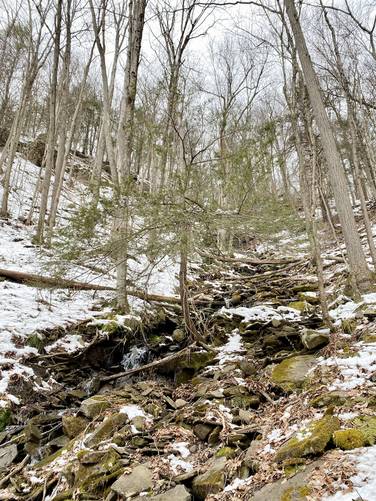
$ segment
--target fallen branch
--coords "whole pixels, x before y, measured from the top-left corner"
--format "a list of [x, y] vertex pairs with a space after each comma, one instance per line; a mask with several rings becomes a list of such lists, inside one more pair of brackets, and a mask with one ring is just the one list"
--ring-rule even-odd
[[222, 256], [216, 255], [212, 255], [208, 253], [200, 251], [199, 253], [201, 256], [225, 262], [234, 263], [238, 263], [254, 265], [261, 265], [286, 264], [295, 263], [302, 260], [300, 258], [296, 258], [274, 259], [268, 259], [246, 258], [233, 258]]
[[127, 371], [115, 374], [101, 378], [101, 383], [112, 381], [118, 379], [122, 377], [133, 375], [141, 372], [163, 366], [167, 364], [180, 358], [184, 358], [185, 356], [189, 356], [190, 351], [197, 343], [192, 343], [191, 345], [173, 354], [158, 360], [149, 363], [142, 366], [131, 369]]

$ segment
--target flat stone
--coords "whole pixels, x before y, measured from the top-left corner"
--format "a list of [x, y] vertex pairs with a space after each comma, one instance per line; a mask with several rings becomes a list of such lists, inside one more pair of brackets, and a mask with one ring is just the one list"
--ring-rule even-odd
[[18, 452], [17, 447], [14, 443], [10, 445], [5, 447], [1, 449], [0, 450], [0, 468], [5, 468], [9, 466], [14, 460], [17, 456]]
[[209, 435], [212, 431], [214, 427], [212, 425], [200, 424], [202, 423], [195, 425], [193, 429], [194, 433], [200, 440], [205, 441]]
[[118, 494], [126, 498], [137, 495], [152, 488], [153, 483], [152, 480], [152, 473], [146, 466], [140, 465], [134, 468], [130, 474], [124, 474], [120, 477], [112, 484], [111, 489]]

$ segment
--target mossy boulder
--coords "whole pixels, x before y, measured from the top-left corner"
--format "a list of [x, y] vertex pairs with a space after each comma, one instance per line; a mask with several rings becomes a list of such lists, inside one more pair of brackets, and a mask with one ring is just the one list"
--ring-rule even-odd
[[272, 369], [271, 377], [272, 381], [286, 391], [292, 391], [296, 389], [302, 388], [306, 380], [308, 373], [316, 364], [316, 360], [314, 356], [310, 355], [300, 355], [291, 357], [284, 360]]
[[96, 395], [85, 400], [81, 404], [80, 410], [88, 419], [93, 419], [110, 407], [110, 402], [102, 395]]
[[245, 395], [241, 396], [235, 397], [231, 399], [231, 406], [236, 408], [243, 409], [257, 409], [260, 405], [260, 399], [258, 396], [252, 395]]
[[334, 432], [333, 437], [334, 442], [336, 446], [344, 450], [349, 450], [365, 446], [367, 441], [365, 436], [362, 431], [357, 429], [352, 428], [350, 429], [338, 430]]
[[213, 351], [209, 351], [201, 350], [203, 351], [191, 352], [175, 359], [165, 364], [158, 370], [163, 373], [169, 373], [180, 372], [184, 370], [191, 370], [191, 377], [197, 371], [207, 366], [215, 357], [216, 353]]
[[357, 429], [362, 432], [365, 438], [365, 445], [375, 445], [376, 441], [376, 416], [359, 416], [352, 420], [353, 427]]
[[222, 457], [217, 459], [211, 464], [206, 472], [198, 476], [193, 480], [192, 487], [195, 498], [199, 500], [205, 500], [208, 495], [212, 494], [216, 494], [222, 491], [224, 487], [225, 483], [225, 473], [224, 473], [226, 462], [226, 457]]
[[323, 453], [325, 449], [331, 440], [335, 431], [340, 429], [340, 420], [334, 416], [328, 415], [317, 421], [315, 420], [280, 447], [276, 454], [275, 459], [276, 462], [281, 462], [290, 458], [300, 458], [313, 455], [317, 455]]
[[309, 485], [313, 472], [322, 466], [322, 461], [318, 460], [306, 466], [304, 470], [287, 479], [286, 478], [282, 478], [276, 482], [267, 484], [261, 489], [249, 497], [249, 501], [302, 501], [310, 498], [309, 497], [312, 493]]

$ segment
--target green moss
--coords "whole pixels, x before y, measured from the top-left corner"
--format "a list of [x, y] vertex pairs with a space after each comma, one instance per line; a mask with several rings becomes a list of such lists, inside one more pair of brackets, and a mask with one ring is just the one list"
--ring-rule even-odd
[[28, 337], [25, 344], [28, 346], [35, 348], [40, 352], [44, 347], [47, 343], [46, 337], [43, 334], [39, 333], [35, 333]]
[[297, 501], [304, 500], [311, 494], [312, 490], [310, 487], [305, 485], [306, 486], [295, 487], [291, 487], [285, 490], [282, 495], [280, 501]]
[[376, 335], [372, 334], [364, 334], [363, 336], [362, 334], [361, 340], [368, 343], [376, 343]]
[[303, 387], [308, 372], [315, 364], [315, 358], [311, 355], [301, 355], [299, 356], [291, 357], [284, 360], [273, 369], [271, 376], [272, 381], [281, 387], [286, 391], [292, 391], [295, 389]]
[[338, 430], [334, 432], [333, 437], [334, 442], [336, 446], [344, 450], [349, 450], [365, 446], [366, 444], [366, 438], [362, 431], [357, 429], [346, 429], [344, 430]]
[[291, 477], [304, 470], [306, 466], [306, 462], [304, 459], [300, 458], [291, 458], [283, 461], [283, 467], [284, 473], [287, 478]]
[[312, 311], [312, 305], [311, 305], [306, 301], [295, 301], [288, 304], [288, 307], [291, 308], [295, 309], [301, 312], [307, 312]]
[[10, 422], [11, 418], [11, 412], [9, 408], [5, 409], [1, 409], [0, 412], [0, 432], [2, 432]]
[[321, 408], [331, 406], [341, 406], [345, 404], [349, 397], [346, 392], [338, 391], [334, 391], [330, 392], [326, 392], [311, 400], [310, 404], [316, 408]]
[[280, 462], [290, 458], [300, 458], [312, 455], [322, 454], [332, 438], [334, 432], [340, 428], [340, 422], [337, 417], [328, 415], [317, 421], [312, 422], [312, 423], [293, 437], [278, 450], [275, 457], [275, 461]]
[[353, 419], [352, 422], [353, 426], [362, 432], [365, 438], [366, 445], [374, 445], [376, 441], [376, 417], [372, 416], [361, 416]]
[[217, 457], [233, 458], [234, 457], [236, 453], [236, 449], [229, 447], [222, 447], [217, 451], [216, 456]]

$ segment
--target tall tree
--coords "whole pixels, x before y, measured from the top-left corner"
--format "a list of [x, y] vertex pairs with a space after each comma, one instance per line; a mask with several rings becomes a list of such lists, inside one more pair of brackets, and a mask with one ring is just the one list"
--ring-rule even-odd
[[358, 232], [349, 195], [346, 179], [343, 169], [340, 155], [333, 131], [326, 111], [318, 79], [313, 66], [301, 26], [299, 16], [293, 0], [285, 0], [286, 10], [293, 34], [308, 93], [316, 123], [319, 130], [327, 164], [329, 176], [347, 250], [350, 272], [355, 278], [359, 288], [363, 290], [369, 289], [372, 281], [372, 275], [367, 263]]

